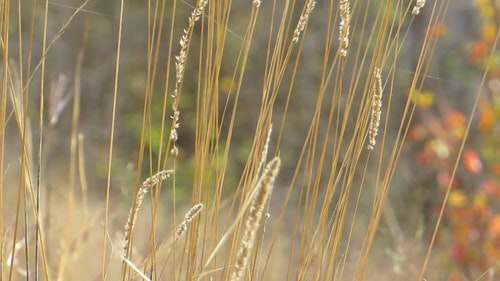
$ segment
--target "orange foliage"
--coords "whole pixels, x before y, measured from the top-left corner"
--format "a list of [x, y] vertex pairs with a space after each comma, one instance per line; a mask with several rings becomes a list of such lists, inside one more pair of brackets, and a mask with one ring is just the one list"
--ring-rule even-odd
[[483, 132], [491, 130], [492, 127], [495, 121], [495, 115], [493, 110], [491, 106], [488, 102], [482, 102], [480, 105], [479, 113], [478, 130], [479, 130]]
[[493, 164], [491, 167], [491, 169], [492, 173], [496, 175], [500, 175], [500, 163], [496, 163], [498, 164]]
[[488, 234], [492, 236], [493, 238], [500, 237], [500, 214], [497, 214], [491, 218], [488, 227]]
[[488, 54], [488, 45], [483, 41], [476, 41], [471, 44], [469, 52], [469, 60], [474, 63], [478, 63], [485, 59]]
[[467, 122], [467, 118], [460, 112], [456, 110], [452, 110], [451, 112], [447, 113], [447, 114], [444, 118], [444, 125], [445, 129], [451, 133], [451, 137], [453, 137], [457, 139], [458, 140], [462, 140], [463, 136], [464, 138]]
[[453, 271], [448, 277], [447, 281], [463, 281], [462, 277], [461, 276], [457, 271]]
[[478, 153], [473, 150], [469, 149], [465, 151], [464, 150], [462, 157], [462, 162], [467, 171], [473, 174], [477, 174], [481, 172], [482, 170], [482, 163], [480, 159]]

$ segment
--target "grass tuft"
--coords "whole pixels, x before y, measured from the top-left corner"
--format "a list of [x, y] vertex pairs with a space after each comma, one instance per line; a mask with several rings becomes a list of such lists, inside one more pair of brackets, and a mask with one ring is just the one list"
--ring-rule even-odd
[[[0, 3], [0, 47], [2, 51], [0, 117], [0, 280], [174, 280], [357, 280], [444, 279], [431, 263], [436, 256], [431, 255], [441, 219], [433, 226], [434, 234], [429, 247], [419, 211], [397, 212], [400, 206], [417, 211], [422, 207], [414, 200], [400, 201], [413, 172], [405, 147], [418, 102], [406, 92], [422, 92], [438, 67], [432, 67], [442, 53], [434, 27], [444, 22], [448, 10], [462, 7], [452, 1], [435, 1], [424, 7], [426, 1], [336, 0], [325, 1], [195, 0], [117, 1], [71, 0], [63, 5], [50, 1], [4, 1]], [[470, 114], [465, 135], [469, 135], [474, 114]], [[419, 213], [418, 227], [411, 224], [414, 213]], [[455, 160], [458, 167], [464, 143]], [[472, 92], [478, 100], [481, 89]], [[449, 81], [439, 78], [440, 85]]]

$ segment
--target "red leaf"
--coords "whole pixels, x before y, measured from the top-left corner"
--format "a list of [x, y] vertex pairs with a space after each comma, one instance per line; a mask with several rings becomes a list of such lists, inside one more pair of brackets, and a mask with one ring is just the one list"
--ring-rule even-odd
[[489, 180], [482, 183], [481, 187], [487, 195], [493, 196], [497, 198], [500, 198], [500, 183], [496, 182], [498, 181], [491, 180]]
[[450, 184], [451, 181], [451, 189], [455, 189], [458, 187], [458, 183], [456, 179], [457, 178], [452, 179], [452, 174], [450, 171], [446, 170], [442, 170], [438, 172], [437, 176], [437, 180], [439, 187], [446, 189]]
[[482, 170], [482, 163], [479, 156], [474, 150], [469, 149], [465, 151], [464, 152], [462, 156], [462, 163], [463, 165], [467, 170], [468, 171], [473, 174], [477, 174], [481, 172]]
[[450, 251], [451, 256], [456, 262], [460, 262], [461, 263], [466, 262], [467, 256], [467, 251], [466, 247], [462, 243], [454, 242], [453, 242], [451, 246]]

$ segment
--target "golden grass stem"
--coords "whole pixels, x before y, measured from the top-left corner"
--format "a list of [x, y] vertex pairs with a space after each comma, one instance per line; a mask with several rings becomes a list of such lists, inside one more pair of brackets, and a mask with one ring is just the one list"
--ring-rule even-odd
[[142, 272], [133, 262], [126, 258], [122, 256], [123, 257], [121, 257], [124, 263], [125, 263], [137, 273], [143, 280], [147, 281], [151, 281], [151, 279]]
[[101, 279], [105, 281], [107, 274], [108, 255], [107, 252], [107, 231], [109, 220], [109, 209], [111, 185], [111, 175], [113, 159], [114, 143], [116, 120], [117, 107], [118, 89], [118, 82], [120, 70], [120, 62], [121, 52], [122, 36], [124, 8], [124, 0], [120, 0], [119, 19], [117, 34], [117, 44], [116, 51], [113, 88], [113, 97], [111, 115], [111, 125], [109, 133], [110, 138], [109, 141], [109, 149], [107, 163], [106, 191], [105, 200], [105, 205], [104, 226], [102, 242], [102, 256]]

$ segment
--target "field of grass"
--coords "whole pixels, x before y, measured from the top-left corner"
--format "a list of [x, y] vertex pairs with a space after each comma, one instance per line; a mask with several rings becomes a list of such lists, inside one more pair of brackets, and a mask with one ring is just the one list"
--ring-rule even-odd
[[[410, 93], [420, 93], [434, 66], [434, 54], [443, 52], [430, 28], [445, 21], [447, 12], [464, 1], [299, 0], [271, 1], [262, 0], [52, 1], [25, 0], [0, 2], [0, 42], [2, 49], [0, 120], [0, 280], [447, 280], [446, 268], [434, 253], [444, 207], [432, 222], [425, 222], [420, 203], [412, 199], [408, 182], [417, 175], [415, 168], [405, 157], [408, 133], [418, 104]], [[484, 82], [479, 82], [470, 101], [471, 110], [464, 136], [468, 135]], [[497, 280], [494, 264], [489, 271], [470, 272], [467, 280]], [[467, 137], [464, 137], [456, 156], [457, 164]], [[452, 186], [451, 180], [441, 204], [445, 204]]]

